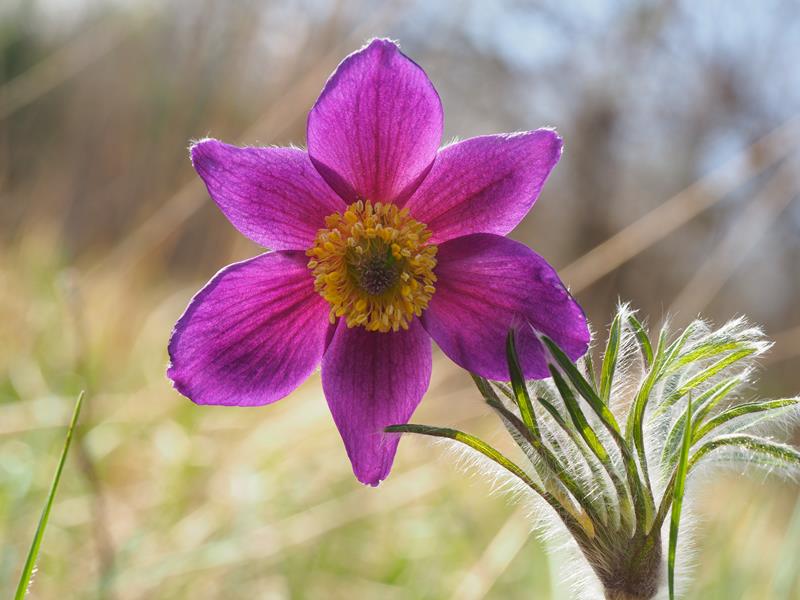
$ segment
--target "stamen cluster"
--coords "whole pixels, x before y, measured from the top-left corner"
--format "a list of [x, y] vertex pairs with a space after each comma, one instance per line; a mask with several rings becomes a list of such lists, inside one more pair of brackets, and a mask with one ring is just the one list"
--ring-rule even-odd
[[426, 308], [434, 291], [437, 246], [426, 243], [432, 234], [424, 224], [410, 217], [408, 209], [400, 209], [394, 204], [372, 203], [368, 201], [357, 201], [349, 206], [343, 214], [335, 213], [325, 218], [326, 227], [318, 231], [314, 244], [306, 253], [310, 259], [308, 265], [315, 278], [315, 289], [331, 304], [330, 321], [342, 316], [349, 327], [362, 326], [371, 331], [387, 332], [407, 329], [414, 316], [419, 317]]

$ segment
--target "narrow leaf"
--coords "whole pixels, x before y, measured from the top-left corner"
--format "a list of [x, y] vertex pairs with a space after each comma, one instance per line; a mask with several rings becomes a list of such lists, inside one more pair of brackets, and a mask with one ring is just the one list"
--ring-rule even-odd
[[732, 391], [743, 381], [741, 374], [722, 380], [722, 381], [712, 387], [697, 398], [695, 414], [694, 418], [695, 426], [700, 422]]
[[800, 468], [800, 452], [791, 446], [775, 442], [748, 434], [734, 434], [717, 437], [702, 445], [695, 453], [689, 462], [690, 469], [711, 452], [719, 448], [732, 447], [764, 455], [783, 463], [788, 463]]
[[646, 364], [648, 366], [652, 365], [654, 357], [652, 345], [646, 330], [640, 321], [632, 314], [628, 316], [628, 322], [635, 334], [642, 352], [645, 358]]
[[52, 507], [71, 443], [76, 424], [79, 416], [85, 392], [81, 392], [77, 399], [67, 431], [64, 444], [41, 516], [24, 565], [15, 595], [15, 600], [23, 600], [29, 588], [32, 576]]
[[[706, 414], [703, 410], [709, 410], [740, 382], [738, 376], [721, 382], [705, 391], [693, 401], [692, 427], [695, 432], [699, 424]], [[664, 468], [672, 468], [677, 460], [680, 448], [681, 441], [688, 410], [685, 410], [672, 426], [667, 436], [662, 452], [661, 463]], [[694, 438], [693, 443], [698, 441]]]
[[674, 392], [669, 396], [665, 400], [659, 407], [654, 416], [662, 414], [681, 398], [691, 391], [729, 366], [750, 355], [755, 352], [755, 348], [749, 348], [732, 353], [709, 366], [701, 371], [682, 385]]
[[516, 348], [514, 331], [513, 329], [508, 332], [506, 343], [506, 351], [510, 377], [515, 398], [521, 414], [523, 422], [530, 431], [533, 437], [538, 438], [540, 437], [538, 426], [533, 410], [531, 401], [520, 364]]
[[774, 410], [797, 405], [800, 399], [795, 398], [785, 399], [756, 401], [731, 407], [710, 419], [695, 431], [693, 437], [693, 443], [695, 443], [712, 431], [720, 427], [731, 420], [745, 415], [750, 414]]
[[[670, 600], [674, 600], [675, 594], [674, 585], [675, 563], [680, 517], [688, 468], [688, 459], [692, 436], [691, 418], [687, 418], [684, 427], [683, 442], [677, 472], [673, 494], [668, 552], [668, 584]], [[687, 416], [692, 414], [692, 401], [690, 396], [687, 409]]]
[[592, 451], [602, 463], [608, 461], [609, 456], [607, 451], [586, 419], [572, 391], [569, 386], [555, 367], [550, 366], [550, 372], [559, 391], [572, 420], [577, 430], [583, 439]]
[[618, 312], [612, 323], [610, 330], [601, 368], [600, 393], [600, 397], [603, 403], [608, 404], [615, 370], [618, 358], [621, 333], [621, 317]]
[[619, 435], [620, 431], [617, 421], [610, 409], [603, 402], [598, 394], [586, 380], [566, 354], [550, 339], [542, 335], [542, 339], [560, 367], [570, 380], [573, 385], [580, 395], [588, 402], [590, 406], [598, 415], [606, 427], [610, 429], [612, 433]]
[[412, 433], [436, 437], [452, 439], [470, 447], [504, 468], [523, 481], [533, 489], [538, 490], [538, 486], [524, 470], [487, 443], [472, 435], [454, 429], [414, 424], [407, 424], [403, 425], [395, 425], [384, 428], [387, 433]]

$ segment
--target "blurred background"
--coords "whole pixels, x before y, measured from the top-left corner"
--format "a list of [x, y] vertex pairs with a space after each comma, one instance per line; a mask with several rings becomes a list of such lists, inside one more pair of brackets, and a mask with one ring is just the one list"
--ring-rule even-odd
[[[631, 301], [654, 326], [668, 314], [681, 326], [699, 312], [719, 323], [743, 313], [764, 326], [776, 345], [764, 362], [757, 393], [775, 398], [800, 392], [800, 67], [800, 5], [795, 1], [544, 1], [298, 0], [272, 1], [0, 0], [0, 593], [9, 595], [17, 580], [52, 474], [75, 395], [85, 387], [89, 397], [46, 537], [30, 598], [207, 598], [566, 599], [570, 590], [519, 512], [484, 483], [456, 470], [440, 448], [413, 437], [402, 441], [393, 475], [376, 490], [356, 483], [315, 375], [287, 400], [261, 409], [198, 408], [172, 390], [164, 375], [169, 331], [194, 292], [220, 267], [260, 252], [227, 223], [192, 170], [186, 153], [190, 140], [210, 135], [237, 144], [304, 144], [306, 113], [338, 61], [373, 35], [393, 37], [426, 70], [444, 99], [447, 138], [555, 126], [566, 139], [565, 154], [532, 212], [514, 233], [556, 265], [602, 335], [618, 298]], [[697, 485], [699, 523], [690, 599], [799, 598], [800, 515], [797, 484], [731, 472]], [[462, 427], [495, 440], [503, 437], [466, 377], [436, 352], [432, 386], [414, 421]]]

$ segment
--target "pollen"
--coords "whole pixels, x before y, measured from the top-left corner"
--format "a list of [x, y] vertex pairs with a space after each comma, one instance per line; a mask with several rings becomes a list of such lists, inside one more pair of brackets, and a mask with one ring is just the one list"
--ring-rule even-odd
[[344, 318], [348, 327], [362, 326], [371, 331], [387, 332], [408, 329], [411, 320], [422, 315], [435, 291], [436, 245], [426, 243], [431, 235], [426, 225], [410, 217], [407, 209], [399, 209], [396, 205], [359, 201], [352, 204], [342, 213], [334, 213], [326, 218], [326, 227], [318, 231], [313, 246], [305, 253], [309, 258], [308, 266], [315, 279], [315, 289], [330, 305], [330, 319], [332, 323], [339, 317]]

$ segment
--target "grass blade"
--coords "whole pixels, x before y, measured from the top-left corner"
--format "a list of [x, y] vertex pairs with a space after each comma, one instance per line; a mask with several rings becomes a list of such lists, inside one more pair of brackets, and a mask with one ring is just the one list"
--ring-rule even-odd
[[46, 527], [69, 449], [84, 397], [84, 391], [78, 396], [67, 432], [64, 444], [44, 507], [23, 569], [15, 595], [15, 600], [23, 600], [28, 591]]
[[687, 416], [684, 425], [683, 442], [677, 472], [673, 494], [673, 499], [669, 537], [668, 556], [668, 584], [670, 600], [674, 600], [675, 596], [674, 583], [676, 552], [680, 517], [689, 463], [688, 459], [692, 436], [691, 418], [688, 417], [692, 412], [692, 401], [690, 396], [687, 409]]

